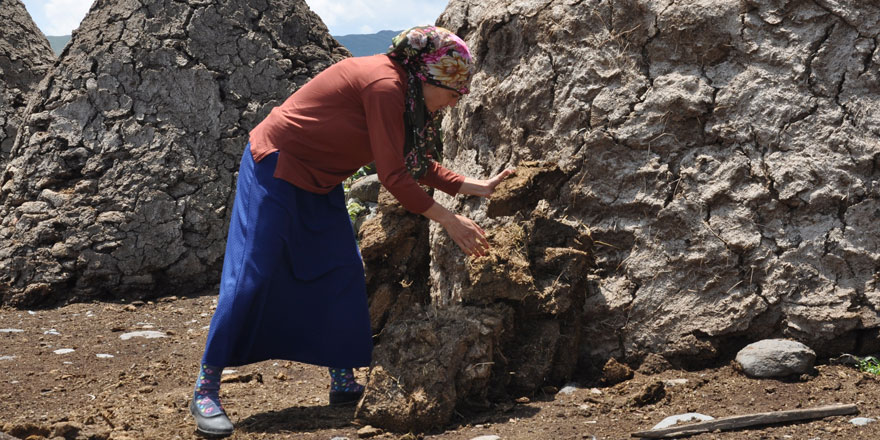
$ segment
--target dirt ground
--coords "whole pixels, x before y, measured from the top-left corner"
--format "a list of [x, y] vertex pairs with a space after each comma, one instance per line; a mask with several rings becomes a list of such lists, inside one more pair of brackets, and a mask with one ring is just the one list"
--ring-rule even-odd
[[[188, 407], [192, 386], [209, 324], [214, 296], [167, 298], [145, 303], [99, 303], [75, 304], [55, 309], [28, 311], [0, 308], [0, 430], [21, 439], [63, 438], [120, 439], [197, 439]], [[442, 432], [418, 434], [382, 433], [373, 439], [470, 439], [491, 434], [507, 439], [626, 439], [633, 432], [649, 429], [668, 416], [692, 411], [716, 417], [837, 404], [858, 404], [859, 416], [880, 419], [880, 379], [846, 366], [819, 364], [814, 375], [788, 381], [748, 379], [728, 365], [700, 371], [669, 370], [653, 376], [636, 373], [635, 378], [608, 388], [589, 383], [557, 392], [564, 384], [546, 387], [543, 393], [497, 404], [487, 413], [460, 415]], [[237, 430], [231, 439], [357, 439], [362, 425], [353, 419], [354, 409], [328, 407], [328, 376], [324, 368], [281, 361], [270, 361], [238, 368], [226, 376], [221, 395]], [[841, 416], [806, 422], [730, 432], [707, 433], [689, 437], [695, 439], [880, 439], [880, 422], [861, 427], [848, 423], [853, 416]], [[656, 402], [640, 406], [635, 400], [648, 385], [665, 381], [665, 395]], [[165, 338], [122, 337], [136, 331], [164, 332]], [[365, 369], [357, 373], [363, 383]]]

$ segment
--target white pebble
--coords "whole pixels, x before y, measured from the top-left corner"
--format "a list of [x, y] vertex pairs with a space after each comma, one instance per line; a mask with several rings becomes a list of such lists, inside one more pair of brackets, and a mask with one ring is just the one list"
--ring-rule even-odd
[[672, 387], [682, 385], [684, 385], [688, 383], [688, 379], [670, 379], [672, 380], [667, 380], [663, 381], [665, 386]]
[[17, 357], [13, 355], [3, 355], [5, 356], [0, 356], [0, 361], [13, 360]]
[[574, 393], [577, 389], [577, 385], [575, 384], [567, 384], [558, 392], [561, 394], [570, 394]]
[[113, 358], [114, 356], [110, 354], [96, 354], [97, 359], [98, 358], [105, 359]]
[[860, 426], [864, 426], [877, 421], [876, 420], [876, 419], [861, 417], [857, 417], [859, 418], [854, 418], [850, 420], [850, 423], [854, 425]]
[[56, 329], [51, 329], [43, 332], [46, 335], [60, 335], [60, 331], [59, 333]]
[[58, 349], [53, 351], [53, 353], [60, 355], [71, 353], [75, 351], [74, 349], [66, 348], [62, 349]]
[[473, 438], [472, 440], [501, 440], [501, 437], [500, 437], [496, 435], [483, 435], [485, 436], [481, 436]]
[[670, 427], [675, 425], [679, 423], [687, 422], [695, 420], [698, 421], [705, 421], [714, 420], [713, 417], [697, 413], [687, 413], [685, 414], [670, 416], [666, 418], [652, 428], [653, 429], [661, 429]]
[[149, 339], [156, 338], [162, 338], [166, 337], [165, 332], [155, 331], [138, 331], [125, 333], [120, 335], [120, 339], [124, 340], [128, 340], [133, 338], [138, 337]]
[[10, 328], [6, 329], [0, 329], [0, 333], [20, 333], [24, 331], [20, 329], [15, 329]]

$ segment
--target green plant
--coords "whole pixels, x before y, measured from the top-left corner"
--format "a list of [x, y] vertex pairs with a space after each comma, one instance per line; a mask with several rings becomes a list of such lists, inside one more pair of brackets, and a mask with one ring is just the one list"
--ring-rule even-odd
[[361, 167], [355, 174], [344, 180], [343, 184], [344, 192], [347, 194], [350, 189], [351, 185], [357, 180], [362, 177], [372, 174], [376, 174], [374, 162]]
[[859, 360], [857, 367], [860, 371], [866, 372], [877, 375], [880, 375], [880, 360], [873, 356], [868, 356]]
[[360, 204], [353, 200], [349, 200], [347, 204], [347, 211], [353, 224], [356, 220], [359, 214], [365, 210], [366, 208]]

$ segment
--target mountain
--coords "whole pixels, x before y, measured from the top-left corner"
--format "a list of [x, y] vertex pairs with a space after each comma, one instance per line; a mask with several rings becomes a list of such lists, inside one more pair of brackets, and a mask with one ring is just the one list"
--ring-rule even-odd
[[[353, 34], [341, 36], [333, 36], [337, 41], [348, 49], [355, 56], [364, 56], [383, 53], [387, 51], [391, 43], [391, 39], [401, 31], [394, 31], [384, 30], [374, 34]], [[51, 46], [57, 56], [60, 54], [64, 47], [69, 41], [71, 37], [69, 34], [64, 36], [47, 36]]]
[[71, 39], [71, 35], [66, 35], [62, 36], [45, 36], [49, 41], [51, 47], [56, 55], [60, 55], [61, 52], [66, 45]]
[[355, 56], [364, 56], [386, 53], [391, 44], [391, 39], [402, 31], [396, 31], [384, 30], [374, 34], [355, 34], [340, 36], [333, 36], [337, 41], [344, 46]]

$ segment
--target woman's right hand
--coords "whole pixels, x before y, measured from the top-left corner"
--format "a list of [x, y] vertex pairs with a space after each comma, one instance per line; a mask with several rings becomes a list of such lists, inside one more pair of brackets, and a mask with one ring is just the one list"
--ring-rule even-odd
[[488, 254], [488, 250], [490, 246], [485, 233], [475, 222], [466, 217], [455, 214], [445, 224], [441, 223], [455, 243], [459, 246], [464, 253], [469, 256], [483, 256]]
[[460, 215], [454, 214], [441, 205], [435, 202], [423, 215], [441, 224], [452, 239], [467, 256], [483, 256], [488, 254], [488, 250], [490, 246], [485, 233], [477, 224], [468, 218]]

